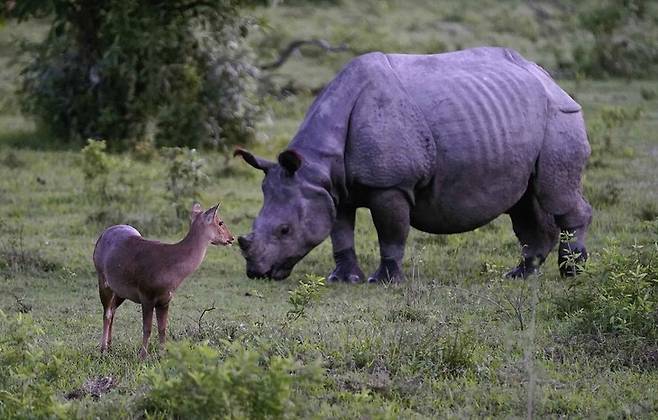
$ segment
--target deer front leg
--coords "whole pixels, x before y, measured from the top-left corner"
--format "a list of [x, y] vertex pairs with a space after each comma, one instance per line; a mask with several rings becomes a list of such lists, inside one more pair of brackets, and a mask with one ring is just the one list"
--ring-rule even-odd
[[142, 302], [143, 328], [143, 339], [142, 346], [140, 350], [139, 355], [140, 359], [143, 360], [148, 356], [148, 341], [150, 337], [152, 327], [154, 304], [150, 303], [146, 303]]
[[156, 312], [156, 316], [158, 328], [159, 338], [159, 348], [161, 352], [164, 347], [166, 339], [166, 332], [168, 320], [168, 303], [163, 305], [155, 307]]
[[331, 237], [336, 267], [328, 277], [328, 282], [333, 282], [344, 281], [354, 283], [360, 282], [365, 278], [364, 274], [359, 266], [354, 248], [354, 234], [355, 216], [356, 208], [352, 207], [339, 207], [337, 213], [337, 218], [331, 232]]

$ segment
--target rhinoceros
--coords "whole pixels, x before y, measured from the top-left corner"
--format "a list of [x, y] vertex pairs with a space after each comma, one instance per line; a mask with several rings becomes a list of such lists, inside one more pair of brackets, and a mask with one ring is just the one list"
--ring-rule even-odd
[[537, 271], [564, 231], [557, 255], [562, 276], [576, 275], [580, 263], [587, 258], [585, 241], [593, 210], [582, 195], [581, 174], [590, 153], [581, 107], [553, 81], [544, 70], [512, 49], [484, 47], [431, 55], [369, 53], [352, 59], [314, 100], [294, 138], [274, 163], [240, 148], [235, 150], [248, 164], [266, 173], [262, 185], [264, 204], [254, 222], [252, 232], [239, 238], [248, 277], [287, 278], [298, 261], [330, 235], [336, 265], [327, 280], [355, 282], [365, 280], [354, 250], [355, 209], [362, 207], [369, 208], [377, 233], [382, 261], [368, 282], [403, 280], [401, 266], [410, 226], [425, 232], [444, 234], [464, 232], [483, 226], [505, 212], [509, 215], [522, 249], [521, 262], [507, 274], [513, 277], [525, 277]]

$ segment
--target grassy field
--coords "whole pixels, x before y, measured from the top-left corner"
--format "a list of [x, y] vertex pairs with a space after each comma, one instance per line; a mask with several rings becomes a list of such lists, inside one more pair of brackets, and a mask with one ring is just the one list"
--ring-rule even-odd
[[[0, 359], [17, 373], [33, 359], [10, 359], [11, 344], [19, 342], [30, 318], [43, 333], [21, 348], [46, 365], [23, 371], [25, 411], [38, 414], [38, 384], [47, 381], [46, 393], [67, 417], [139, 417], [159, 403], [151, 389], [162, 389], [167, 372], [173, 375], [172, 361], [189, 367], [215, 351], [219, 360], [234, 360], [246, 349], [257, 355], [252, 367], [260, 376], [273, 371], [275, 357], [291, 358], [298, 364], [297, 373], [271, 399], [281, 398], [283, 417], [351, 418], [506, 417], [654, 417], [658, 411], [658, 345], [651, 327], [635, 327], [656, 321], [654, 288], [633, 289], [633, 284], [658, 280], [658, 80], [560, 80], [560, 84], [583, 105], [594, 154], [584, 177], [585, 194], [596, 210], [587, 246], [592, 255], [586, 272], [576, 280], [559, 278], [555, 252], [547, 260], [540, 275], [524, 281], [503, 278], [503, 273], [518, 262], [520, 250], [506, 215], [471, 233], [439, 237], [412, 230], [403, 267], [409, 277], [403, 285], [326, 285], [304, 309], [307, 316], [291, 320], [289, 295], [307, 275], [325, 276], [333, 267], [330, 242], [326, 241], [299, 263], [290, 279], [280, 282], [248, 280], [237, 248], [210, 248], [203, 266], [182, 285], [171, 305], [169, 335], [175, 344], [172, 356], [152, 356], [143, 364], [136, 359], [141, 337], [140, 307], [128, 302], [118, 309], [112, 351], [103, 357], [97, 349], [103, 320], [91, 258], [95, 240], [109, 221], [132, 223], [147, 237], [172, 242], [184, 236], [186, 224], [174, 218], [174, 208], [164, 189], [168, 163], [163, 157], [144, 162], [129, 154], [113, 156], [112, 188], [128, 198], [117, 203], [103, 203], [91, 196], [81, 169], [82, 153], [45, 145], [33, 122], [18, 113], [15, 97], [16, 69], [7, 65], [16, 52], [12, 37], [39, 36], [43, 24], [0, 28], [0, 131], [0, 309], [7, 317], [0, 319]], [[270, 29], [254, 35], [253, 43], [281, 47], [291, 39], [317, 37], [362, 50], [427, 52], [486, 44], [507, 45], [548, 66], [556, 64], [555, 48], [568, 40], [573, 20], [552, 2], [540, 3], [548, 17], [541, 21], [525, 3], [489, 2], [480, 9], [475, 2], [449, 2], [450, 7], [436, 6], [437, 2], [419, 0], [412, 2], [345, 2], [340, 6], [263, 8], [254, 12], [268, 21]], [[352, 53], [320, 54], [310, 49], [294, 57], [271, 76], [275, 84], [295, 83], [300, 93], [268, 101], [270, 109], [260, 125], [255, 151], [272, 158], [291, 138], [312, 98], [310, 90], [327, 82]], [[236, 161], [225, 168], [221, 154], [202, 152], [211, 181], [202, 189], [202, 203], [207, 207], [221, 200], [221, 215], [235, 235], [248, 232], [261, 204], [260, 174]], [[378, 264], [377, 239], [367, 210], [360, 209], [357, 218], [357, 253], [364, 271], [373, 272]], [[631, 284], [627, 295], [640, 296], [617, 311], [605, 312], [619, 295], [596, 288], [620, 271]], [[211, 407], [220, 390], [202, 388], [213, 376], [206, 371], [179, 399], [201, 394], [194, 407]], [[89, 395], [88, 382], [110, 375], [117, 384], [98, 399]], [[250, 386], [246, 376], [226, 386]], [[592, 309], [585, 300], [593, 295], [601, 306]], [[199, 353], [185, 354], [189, 342]], [[64, 398], [79, 389], [82, 398]]]

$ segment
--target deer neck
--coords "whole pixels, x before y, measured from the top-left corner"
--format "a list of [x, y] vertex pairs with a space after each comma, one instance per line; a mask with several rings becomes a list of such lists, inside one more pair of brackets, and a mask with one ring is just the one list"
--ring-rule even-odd
[[204, 259], [209, 243], [208, 239], [198, 232], [192, 229], [186, 235], [180, 242], [173, 245], [173, 253], [172, 257], [176, 261], [174, 265], [178, 275], [177, 283], [174, 285], [176, 289], [183, 280], [197, 269]]

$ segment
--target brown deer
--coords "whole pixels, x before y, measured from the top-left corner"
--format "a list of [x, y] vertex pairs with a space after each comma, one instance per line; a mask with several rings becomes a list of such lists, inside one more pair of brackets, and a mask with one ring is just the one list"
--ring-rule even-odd
[[148, 355], [147, 346], [151, 331], [154, 308], [156, 313], [160, 345], [161, 349], [165, 342], [169, 304], [175, 291], [187, 276], [194, 272], [202, 262], [209, 244], [218, 245], [231, 245], [235, 238], [218, 215], [219, 204], [204, 212], [199, 204], [195, 202], [191, 211], [189, 232], [179, 243], [169, 244], [144, 239], [136, 229], [128, 225], [117, 225], [107, 228], [98, 239], [93, 256], [94, 264], [98, 274], [100, 298], [103, 306], [103, 332], [100, 346], [101, 352], [105, 352], [111, 344], [112, 326], [116, 310], [126, 298], [141, 305], [143, 320], [143, 340], [139, 355], [142, 360]]

